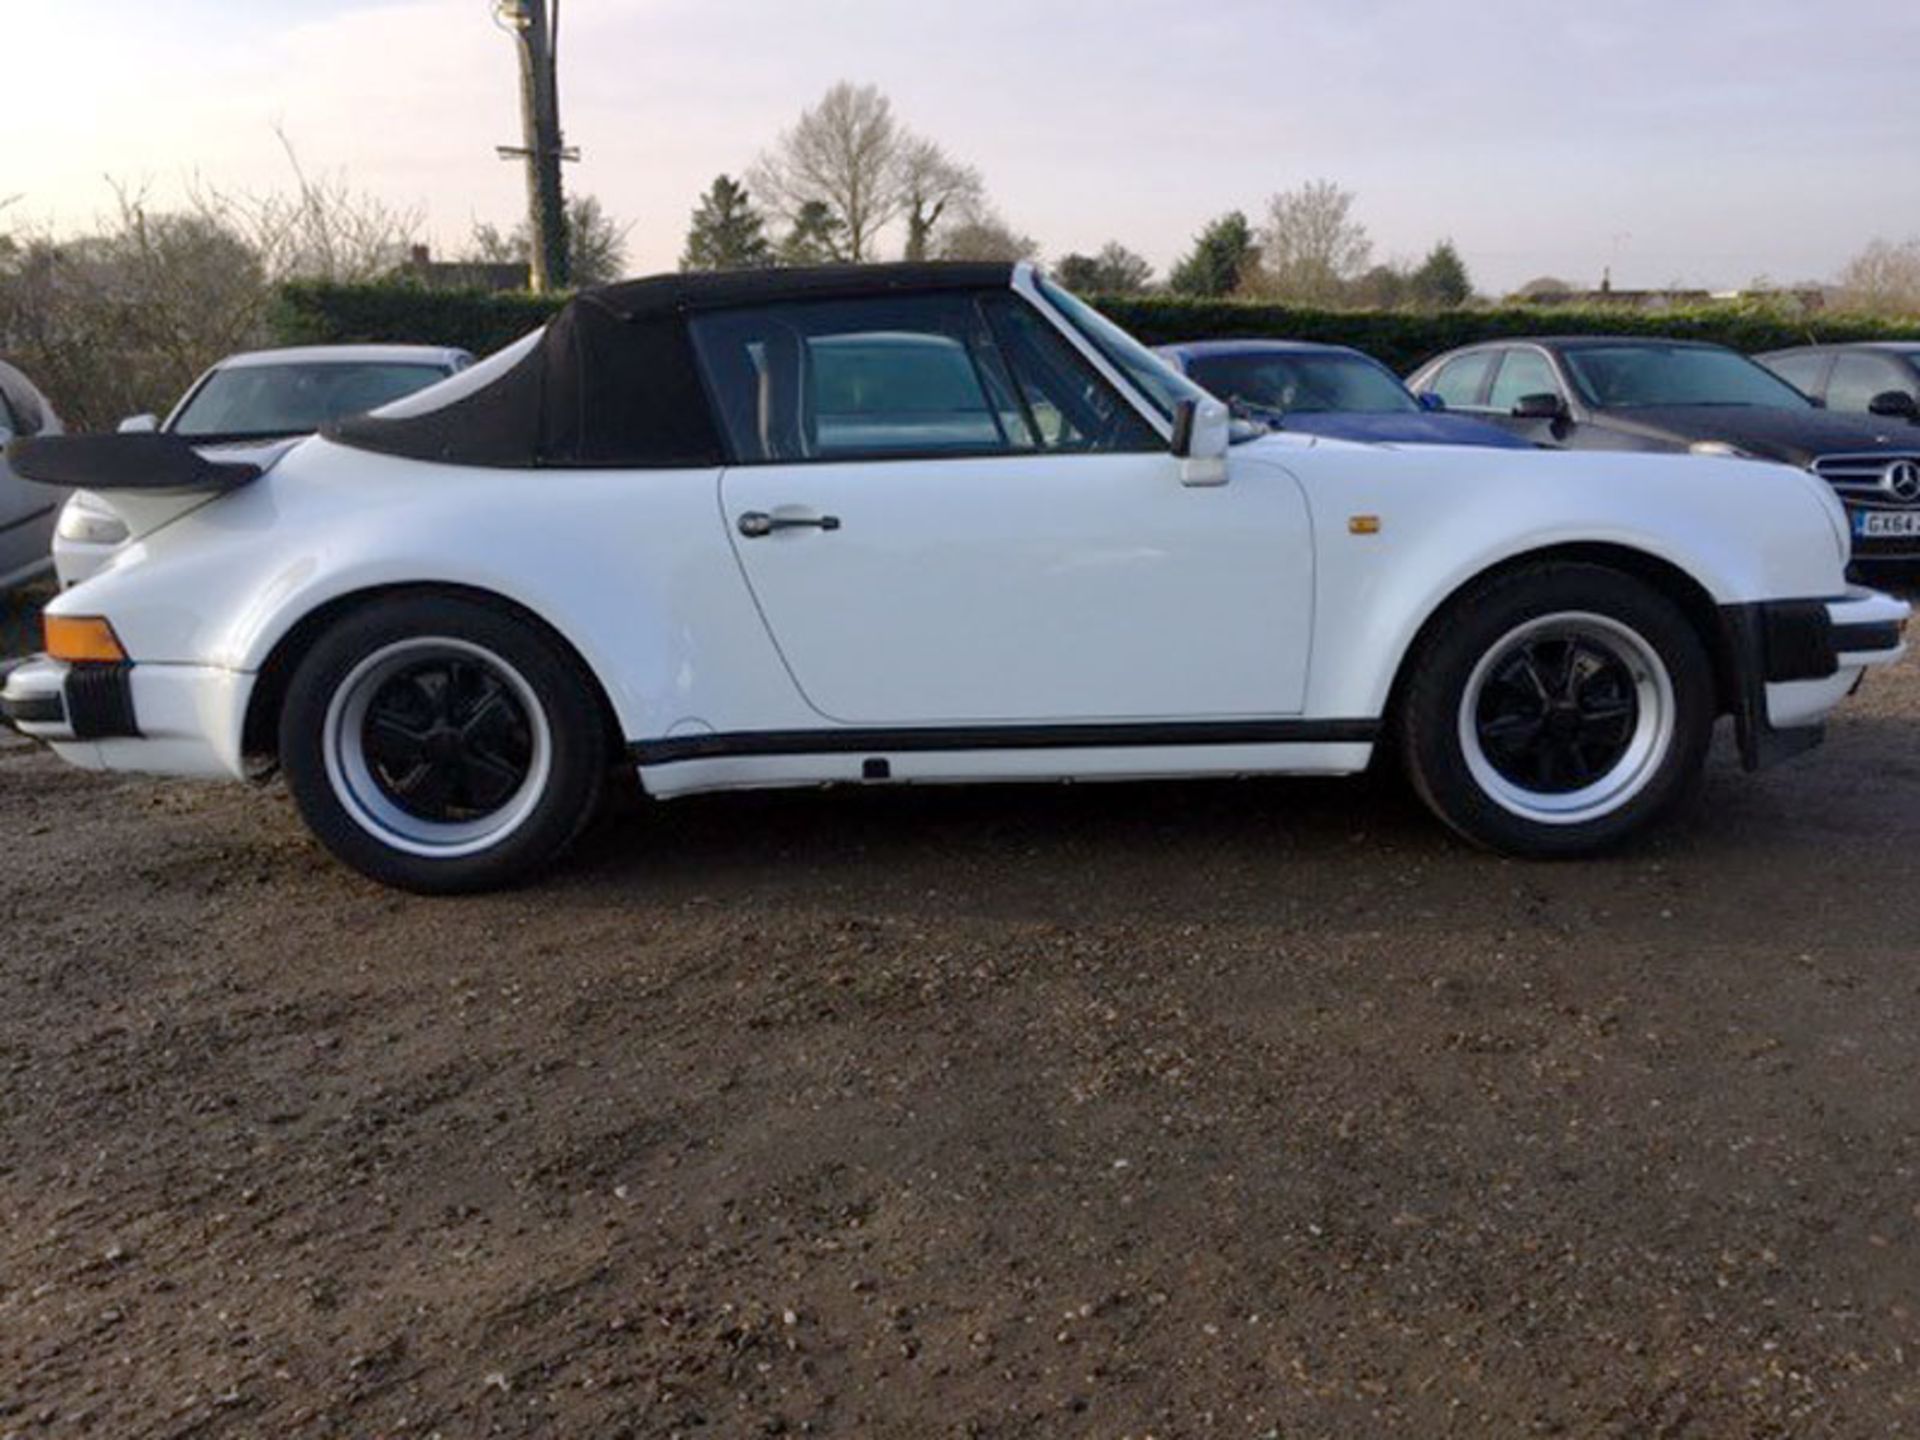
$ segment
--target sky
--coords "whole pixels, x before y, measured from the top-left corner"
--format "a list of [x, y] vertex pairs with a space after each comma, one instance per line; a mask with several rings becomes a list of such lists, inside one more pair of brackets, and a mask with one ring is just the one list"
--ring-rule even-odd
[[[1417, 261], [1438, 238], [1454, 240], [1480, 289], [1497, 294], [1543, 273], [1591, 284], [1610, 266], [1617, 287], [1722, 287], [1828, 278], [1870, 239], [1920, 237], [1920, 6], [1909, 0], [1318, 0], [1213, 0], [1193, 5], [1092, 0], [561, 0], [560, 89], [566, 139], [583, 152], [565, 178], [627, 223], [630, 271], [673, 268], [698, 194], [722, 171], [737, 175], [836, 80], [878, 84], [904, 123], [980, 169], [1001, 213], [1053, 257], [1119, 240], [1166, 270], [1208, 218], [1236, 207], [1258, 220], [1269, 195], [1324, 176], [1352, 190], [1379, 259]], [[274, 129], [287, 133], [308, 169], [339, 173], [392, 206], [418, 211], [437, 254], [458, 251], [476, 221], [510, 225], [524, 208], [524, 173], [492, 150], [519, 137], [514, 47], [491, 21], [492, 0], [1, 0], [7, 80], [0, 88], [0, 199], [19, 195], [7, 214], [80, 228], [113, 205], [110, 177], [162, 204], [195, 176], [225, 189], [273, 190], [291, 179]]]

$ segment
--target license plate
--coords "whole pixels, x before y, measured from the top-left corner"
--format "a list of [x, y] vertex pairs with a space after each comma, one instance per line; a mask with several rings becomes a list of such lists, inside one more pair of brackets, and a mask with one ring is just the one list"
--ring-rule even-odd
[[1854, 534], [1860, 538], [1905, 538], [1920, 537], [1920, 511], [1911, 512], [1863, 511], [1854, 515]]

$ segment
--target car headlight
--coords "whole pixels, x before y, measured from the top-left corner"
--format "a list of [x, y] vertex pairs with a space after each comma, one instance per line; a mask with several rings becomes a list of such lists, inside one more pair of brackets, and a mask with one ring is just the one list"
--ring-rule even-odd
[[118, 545], [129, 539], [130, 531], [125, 521], [102, 500], [89, 492], [81, 491], [72, 495], [63, 508], [56, 526], [58, 537], [72, 542], [96, 545]]
[[1705, 455], [1738, 458], [1755, 458], [1748, 452], [1727, 442], [1717, 441], [1698, 441], [1689, 445], [1688, 453], [1695, 455]]

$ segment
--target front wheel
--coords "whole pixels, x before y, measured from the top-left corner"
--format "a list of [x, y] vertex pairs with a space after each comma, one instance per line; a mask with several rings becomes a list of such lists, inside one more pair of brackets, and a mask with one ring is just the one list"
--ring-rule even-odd
[[322, 635], [294, 672], [281, 716], [279, 752], [290, 790], [308, 826], [337, 857], [380, 882], [428, 893], [478, 890], [510, 883], [556, 858], [596, 811], [607, 759], [605, 723], [592, 681], [554, 638], [503, 608], [454, 596], [415, 594], [372, 603], [347, 615]]
[[1592, 564], [1545, 564], [1512, 571], [1479, 585], [1455, 602], [1414, 656], [1398, 714], [1401, 752], [1418, 793], [1450, 826], [1481, 845], [1519, 855], [1556, 856], [1588, 853], [1619, 841], [1682, 801], [1702, 770], [1716, 711], [1711, 660], [1694, 626], [1674, 603], [1636, 578]]

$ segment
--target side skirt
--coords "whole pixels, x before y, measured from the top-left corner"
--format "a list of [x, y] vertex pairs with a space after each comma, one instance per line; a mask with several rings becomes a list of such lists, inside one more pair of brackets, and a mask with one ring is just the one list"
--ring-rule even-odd
[[1377, 721], [1282, 721], [1099, 725], [955, 727], [703, 734], [631, 745], [646, 791], [661, 798], [704, 791], [843, 783], [969, 783], [1166, 778], [1268, 774], [1345, 774], [1363, 770], [1370, 763]]

